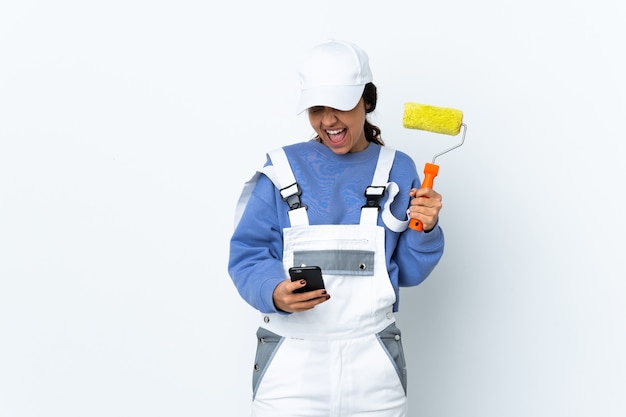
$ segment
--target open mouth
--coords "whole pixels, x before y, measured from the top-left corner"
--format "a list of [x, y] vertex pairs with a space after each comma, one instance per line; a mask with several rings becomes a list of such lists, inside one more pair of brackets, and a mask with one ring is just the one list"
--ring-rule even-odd
[[341, 142], [345, 139], [346, 131], [345, 127], [340, 129], [328, 130], [325, 131], [328, 136], [330, 142], [337, 144]]

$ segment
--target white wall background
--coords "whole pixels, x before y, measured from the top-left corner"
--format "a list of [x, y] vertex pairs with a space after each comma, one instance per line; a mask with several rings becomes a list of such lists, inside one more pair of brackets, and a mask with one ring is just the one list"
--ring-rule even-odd
[[330, 36], [354, 41], [368, 51], [380, 95], [375, 119], [389, 145], [412, 154], [419, 166], [458, 139], [401, 128], [402, 102], [411, 101], [463, 109], [468, 129], [464, 146], [436, 160], [442, 168], [434, 185], [445, 196], [441, 222], [447, 237], [447, 250], [437, 270], [422, 286], [404, 290], [400, 318], [409, 365], [411, 417], [626, 416], [626, 327], [623, 196], [626, 101], [624, 50], [626, 7], [621, 0], [439, 1], [236, 1], [232, 2], [115, 0], [106, 2], [7, 0], [0, 7], [0, 417], [247, 416], [256, 314], [238, 297], [226, 270], [233, 209], [242, 184], [263, 163], [266, 150], [311, 137], [305, 116], [294, 116], [297, 88], [294, 65], [307, 48]]

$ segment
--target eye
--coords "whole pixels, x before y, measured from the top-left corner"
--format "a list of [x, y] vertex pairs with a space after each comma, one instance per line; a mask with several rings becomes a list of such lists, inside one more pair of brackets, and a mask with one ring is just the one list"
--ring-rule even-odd
[[323, 107], [321, 106], [314, 106], [310, 108], [309, 109], [309, 113], [317, 113], [323, 110]]

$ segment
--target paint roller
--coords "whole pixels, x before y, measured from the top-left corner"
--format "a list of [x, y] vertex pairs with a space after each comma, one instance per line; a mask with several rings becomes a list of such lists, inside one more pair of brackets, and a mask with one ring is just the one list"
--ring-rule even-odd
[[[461, 110], [407, 102], [404, 107], [403, 124], [404, 128], [413, 129], [454, 136], [459, 134], [463, 130], [461, 141], [452, 147], [434, 155], [431, 163], [426, 163], [424, 170], [424, 179], [420, 188], [433, 188], [434, 179], [438, 174], [439, 170], [439, 166], [435, 164], [435, 160], [440, 156], [462, 145], [465, 139], [467, 127], [463, 122], [463, 113]], [[414, 230], [423, 231], [423, 225], [421, 221], [412, 218], [408, 226]]]

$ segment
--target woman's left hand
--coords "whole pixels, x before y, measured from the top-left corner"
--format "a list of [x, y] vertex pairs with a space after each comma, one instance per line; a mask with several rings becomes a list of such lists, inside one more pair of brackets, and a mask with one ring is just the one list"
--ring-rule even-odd
[[439, 213], [442, 207], [442, 196], [431, 188], [412, 188], [409, 194], [412, 198], [409, 209], [409, 216], [422, 222], [424, 231], [428, 231], [433, 229], [437, 223]]

